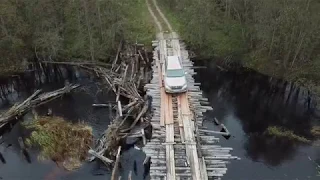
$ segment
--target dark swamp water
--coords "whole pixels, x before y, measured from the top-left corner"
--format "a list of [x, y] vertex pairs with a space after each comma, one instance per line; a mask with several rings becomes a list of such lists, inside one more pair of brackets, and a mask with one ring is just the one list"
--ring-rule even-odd
[[[203, 83], [201, 88], [215, 110], [206, 114], [205, 126], [215, 129], [212, 119], [216, 117], [225, 124], [233, 136], [227, 140], [221, 136], [220, 145], [234, 148], [232, 154], [240, 157], [241, 161], [232, 161], [228, 166], [228, 171], [223, 179], [230, 180], [310, 180], [320, 179], [317, 176], [316, 163], [320, 164], [320, 146], [308, 145], [281, 139], [269, 138], [262, 134], [267, 127], [276, 125], [285, 127], [300, 135], [310, 138], [309, 130], [312, 125], [319, 124], [319, 120], [311, 113], [316, 104], [308, 97], [308, 93], [287, 83], [269, 78], [252, 72], [245, 72], [239, 73], [222, 71], [213, 64], [206, 61], [195, 61], [197, 66], [206, 66], [206, 69], [197, 69], [196, 81]], [[96, 137], [102, 133], [110, 122], [109, 111], [103, 108], [92, 108], [92, 103], [103, 103], [112, 101], [116, 98], [110, 93], [104, 93], [100, 90], [100, 86], [96, 84], [97, 80], [93, 76], [74, 68], [61, 67], [61, 77], [57, 78], [54, 68], [46, 71], [49, 76], [40, 76], [30, 73], [22, 76], [19, 81], [15, 80], [2, 80], [9, 92], [6, 100], [0, 99], [0, 105], [2, 110], [7, 108], [16, 102], [24, 99], [36, 89], [40, 88], [47, 92], [63, 86], [65, 78], [74, 83], [79, 83], [83, 86], [71, 94], [55, 100], [35, 110], [41, 115], [45, 114], [48, 108], [52, 109], [54, 115], [61, 116], [70, 121], [75, 122], [82, 120], [92, 126]], [[9, 131], [3, 134], [0, 146], [0, 151], [5, 159], [5, 163], [0, 163], [0, 179], [11, 180], [86, 180], [90, 179], [97, 180], [110, 180], [110, 172], [98, 163], [85, 163], [78, 171], [70, 172], [64, 170], [51, 161], [37, 161], [37, 150], [30, 150], [31, 163], [27, 162], [21, 153], [17, 140], [19, 136], [24, 137], [29, 133], [18, 123]], [[140, 151], [132, 148], [124, 153], [122, 164], [125, 174], [130, 170], [136, 171], [133, 175], [134, 180], [142, 180], [142, 168], [141, 163], [146, 156]], [[23, 118], [28, 121], [33, 118], [30, 113]], [[39, 83], [40, 79], [44, 83]], [[123, 179], [127, 179], [125, 175]]]
[[228, 72], [216, 67], [216, 65], [207, 60], [199, 60], [195, 62], [197, 66], [206, 66], [207, 69], [197, 69], [196, 81], [201, 83], [204, 96], [208, 98], [214, 110], [206, 114], [205, 126], [211, 129], [216, 128], [212, 120], [215, 116], [225, 124], [232, 135], [230, 139], [220, 138], [221, 145], [233, 148], [232, 154], [240, 157], [241, 161], [233, 161], [229, 164], [227, 173], [223, 179], [228, 180], [312, 180], [319, 179], [316, 163], [320, 164], [320, 150], [319, 141], [315, 141], [309, 145], [291, 141], [281, 138], [268, 137], [264, 135], [264, 131], [270, 126], [280, 126], [293, 131], [294, 133], [305, 137], [310, 138], [310, 130], [311, 126], [320, 124], [315, 108], [316, 104], [309, 95], [307, 91], [298, 88], [289, 83], [267, 77], [263, 75], [245, 70], [240, 72]]
[[[0, 99], [0, 106], [3, 111], [10, 107], [15, 103], [25, 99], [37, 89], [41, 89], [44, 91], [51, 91], [63, 87], [66, 79], [72, 83], [76, 83], [82, 85], [76, 91], [36, 108], [36, 112], [40, 115], [45, 115], [50, 107], [54, 116], [59, 116], [69, 121], [73, 122], [84, 121], [93, 128], [94, 137], [98, 138], [104, 131], [110, 122], [110, 111], [105, 108], [93, 108], [92, 103], [104, 103], [114, 101], [115, 97], [112, 93], [104, 93], [101, 89], [101, 83], [91, 75], [76, 68], [61, 66], [58, 68], [48, 68], [46, 73], [41, 75], [30, 73], [25, 74], [18, 78], [14, 78], [3, 81], [3, 88], [2, 95], [6, 93], [6, 98]], [[27, 137], [29, 133], [19, 122], [12, 127], [3, 132], [0, 147], [0, 151], [6, 161], [0, 164], [0, 179], [9, 180], [86, 180], [90, 179], [99, 180], [108, 180], [111, 176], [111, 172], [98, 162], [86, 163], [79, 169], [73, 172], [69, 172], [59, 167], [53, 161], [39, 161], [37, 157], [39, 153], [37, 150], [29, 150], [30, 158], [29, 163], [22, 154], [18, 142], [18, 137]], [[123, 157], [121, 161], [123, 165], [123, 169], [127, 169], [123, 173], [125, 177], [129, 170], [138, 169], [132, 176], [141, 179], [143, 172], [139, 169], [144, 169], [138, 165], [145, 159], [145, 154], [138, 150], [132, 148], [123, 153]], [[33, 119], [33, 115], [30, 113], [25, 115], [24, 121], [28, 121]]]

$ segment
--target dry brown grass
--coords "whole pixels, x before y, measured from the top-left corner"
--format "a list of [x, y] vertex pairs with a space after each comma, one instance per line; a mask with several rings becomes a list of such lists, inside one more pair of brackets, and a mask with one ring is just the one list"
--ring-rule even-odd
[[320, 138], [320, 126], [313, 126], [311, 130], [311, 134], [317, 138]]
[[59, 117], [40, 117], [32, 123], [26, 125], [27, 128], [33, 128], [30, 138], [26, 139], [26, 144], [30, 146], [36, 146], [40, 147], [41, 151], [40, 157], [46, 159], [51, 159], [57, 162], [61, 162], [66, 169], [71, 170], [80, 167], [82, 162], [86, 159], [89, 148], [93, 142], [92, 128], [87, 125], [83, 123], [70, 123]]

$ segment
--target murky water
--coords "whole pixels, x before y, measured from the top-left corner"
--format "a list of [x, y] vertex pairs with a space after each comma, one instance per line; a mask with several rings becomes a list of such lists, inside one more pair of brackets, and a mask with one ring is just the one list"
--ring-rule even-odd
[[[223, 179], [230, 180], [298, 180], [318, 179], [315, 162], [320, 163], [320, 146], [308, 145], [276, 138], [268, 138], [262, 134], [268, 126], [282, 126], [292, 130], [297, 134], [310, 138], [310, 127], [320, 122], [312, 114], [315, 103], [308, 96], [308, 92], [284, 82], [276, 80], [250, 72], [235, 73], [222, 71], [212, 64], [203, 62], [196, 65], [206, 65], [208, 69], [198, 69], [197, 81], [202, 83], [202, 89], [215, 111], [206, 114], [205, 126], [216, 129], [211, 120], [216, 117], [225, 124], [233, 136], [228, 140], [221, 137], [221, 145], [234, 148], [232, 154], [241, 157], [241, 161], [232, 161], [228, 166], [228, 171]], [[0, 150], [6, 162], [0, 164], [0, 179], [13, 180], [92, 180], [110, 180], [111, 173], [97, 163], [85, 163], [78, 171], [70, 172], [64, 170], [51, 161], [37, 161], [37, 151], [30, 151], [31, 163], [27, 162], [21, 152], [17, 140], [19, 136], [25, 137], [28, 133], [20, 124], [16, 124], [10, 132], [4, 133]], [[112, 93], [103, 93], [93, 77], [83, 72], [76, 70], [66, 70], [61, 72], [63, 76], [73, 82], [79, 83], [83, 86], [75, 92], [58, 99], [38, 108], [37, 112], [41, 115], [47, 113], [47, 108], [52, 108], [54, 115], [63, 117], [71, 122], [84, 121], [93, 127], [95, 137], [99, 137], [110, 122], [108, 108], [93, 108], [91, 104], [109, 102], [115, 99]], [[17, 101], [25, 99], [37, 87], [47, 91], [64, 86], [63, 82], [56, 78], [45, 78], [40, 76], [37, 79], [47, 83], [30, 83], [35, 75], [25, 76], [22, 81], [27, 82], [24, 89], [19, 94], [15, 91], [9, 95], [8, 101], [1, 100], [0, 104], [3, 110]], [[140, 151], [133, 149], [123, 154], [122, 163], [123, 174], [133, 171], [133, 179], [141, 180], [143, 175], [141, 163], [146, 156]], [[9, 89], [23, 88], [24, 86], [12, 85]], [[26, 114], [25, 120], [32, 119], [32, 115]]]
[[282, 81], [273, 79], [253, 72], [243, 72], [239, 73], [222, 71], [213, 64], [208, 61], [196, 61], [196, 65], [205, 66], [209, 68], [197, 70], [198, 74], [196, 77], [197, 82], [201, 82], [205, 97], [209, 98], [210, 103], [214, 110], [206, 115], [206, 120], [204, 124], [211, 129], [216, 129], [212, 120], [215, 116], [226, 126], [233, 136], [228, 140], [220, 136], [220, 145], [234, 148], [232, 154], [243, 158], [239, 161], [232, 161], [228, 166], [228, 171], [223, 179], [228, 180], [311, 180], [320, 179], [317, 175], [316, 162], [320, 165], [320, 147], [315, 145], [308, 144], [308, 145], [279, 138], [273, 138], [267, 137], [263, 134], [267, 127], [272, 126], [281, 126], [291, 130], [296, 134], [310, 138], [310, 129], [312, 125], [319, 124], [319, 121], [312, 114], [313, 108], [316, 104], [308, 96], [308, 92], [300, 89]]
[[[110, 122], [109, 113], [108, 109], [104, 108], [93, 108], [92, 103], [105, 103], [116, 98], [110, 93], [103, 93], [100, 86], [93, 82], [100, 82], [93, 79], [93, 77], [76, 69], [73, 69], [73, 73], [70, 77], [64, 68], [63, 75], [64, 74], [62, 79], [55, 78], [47, 79], [44, 77], [37, 78], [42, 80], [42, 85], [38, 81], [31, 84], [19, 93], [15, 92], [7, 94], [9, 101], [2, 103], [2, 108], [10, 107], [13, 103], [25, 99], [35, 89], [41, 88], [44, 91], [50, 91], [64, 86], [64, 79], [67, 79], [72, 82], [81, 84], [82, 86], [73, 93], [64, 96], [37, 108], [36, 111], [39, 115], [46, 115], [48, 108], [52, 109], [53, 115], [62, 117], [72, 122], [84, 121], [85, 122], [92, 126], [95, 137], [99, 137], [107, 127]], [[26, 137], [28, 133], [18, 122], [10, 132], [3, 135], [2, 141], [4, 141], [0, 146], [0, 150], [7, 163], [3, 164], [0, 164], [0, 179], [15, 180], [54, 180], [59, 179], [64, 180], [76, 180], [87, 179], [104, 180], [109, 179], [110, 173], [97, 163], [85, 163], [79, 170], [72, 172], [65, 171], [64, 169], [60, 168], [52, 161], [37, 161], [38, 152], [34, 150], [30, 150], [31, 159], [31, 163], [28, 163], [22, 155], [17, 139], [19, 137]], [[31, 120], [33, 116], [29, 113], [23, 118], [26, 120]], [[31, 74], [29, 78], [34, 77]]]

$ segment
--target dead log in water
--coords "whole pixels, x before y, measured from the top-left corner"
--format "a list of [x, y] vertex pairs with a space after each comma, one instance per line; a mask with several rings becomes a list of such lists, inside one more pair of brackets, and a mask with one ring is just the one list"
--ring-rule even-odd
[[119, 146], [118, 149], [117, 153], [116, 158], [115, 164], [112, 172], [111, 180], [114, 180], [119, 179], [115, 177], [119, 177], [119, 171], [118, 173], [119, 169], [120, 157], [121, 150], [121, 146]]
[[109, 165], [114, 162], [112, 161], [114, 160], [111, 160], [103, 156], [97, 152], [91, 149], [88, 151], [88, 152], [95, 157], [100, 159], [105, 165]]
[[63, 88], [50, 92], [40, 94], [42, 90], [38, 90], [35, 92], [28, 98], [21, 103], [17, 104], [12, 107], [7, 111], [1, 114], [0, 115], [0, 128], [1, 128], [10, 122], [18, 119], [24, 115], [31, 109], [38, 106], [53, 100], [57, 98], [62, 96], [64, 94], [68, 93], [78, 87], [80, 86], [78, 85], [68, 85]]

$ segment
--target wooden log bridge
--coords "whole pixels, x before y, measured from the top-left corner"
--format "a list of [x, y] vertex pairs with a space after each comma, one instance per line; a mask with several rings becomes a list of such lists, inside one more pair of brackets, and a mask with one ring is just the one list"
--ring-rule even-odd
[[[192, 77], [195, 73], [193, 68], [193, 63], [188, 56], [188, 52], [176, 33], [172, 32], [167, 34], [161, 33], [157, 34], [157, 41], [153, 41], [154, 50], [153, 55], [154, 60], [153, 65], [153, 78], [150, 83], [145, 86], [148, 95], [152, 97], [153, 116], [151, 120], [152, 126], [154, 127], [152, 139], [143, 149], [147, 156], [151, 157], [150, 175], [152, 179], [163, 180], [161, 179], [172, 180], [188, 179], [198, 180], [219, 179], [226, 173], [227, 169], [226, 165], [230, 159], [239, 159], [229, 154], [232, 148], [218, 146], [219, 139], [213, 136], [206, 135], [211, 132], [202, 127], [203, 113], [213, 108], [203, 105], [208, 104], [207, 99], [202, 98], [202, 93], [198, 85]], [[163, 78], [164, 64], [166, 57], [176, 55], [182, 58], [182, 63], [185, 71], [187, 72], [188, 92], [180, 94], [166, 94], [163, 85]]]

